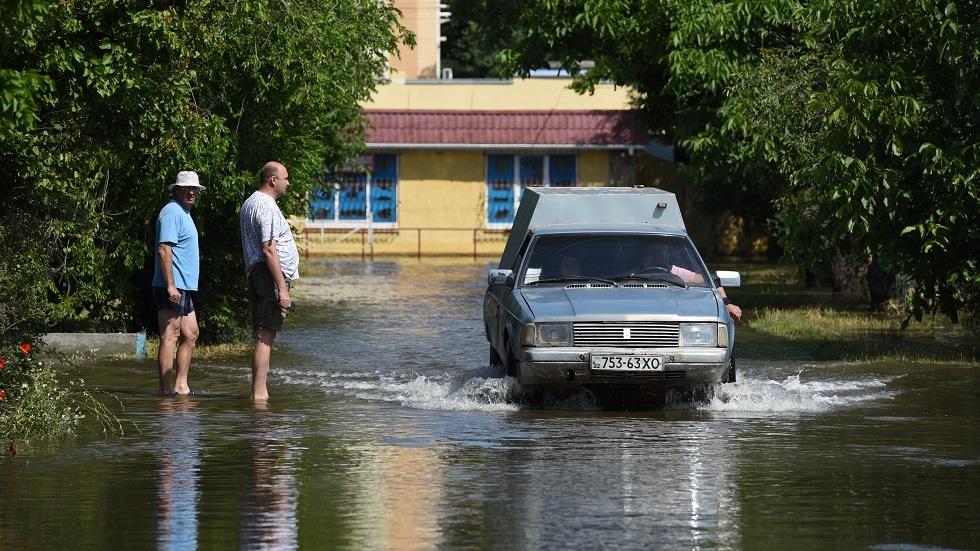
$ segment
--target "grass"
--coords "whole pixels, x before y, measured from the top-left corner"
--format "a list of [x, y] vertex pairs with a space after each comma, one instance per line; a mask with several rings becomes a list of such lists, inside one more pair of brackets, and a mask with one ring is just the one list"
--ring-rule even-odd
[[[207, 360], [230, 360], [251, 357], [255, 344], [252, 340], [247, 342], [211, 344], [199, 344], [195, 347], [193, 355], [194, 359]], [[151, 337], [147, 339], [146, 353], [148, 358], [157, 358], [159, 347], [159, 337]]]
[[891, 304], [883, 311], [873, 312], [862, 302], [842, 300], [826, 288], [804, 288], [793, 267], [773, 265], [741, 265], [732, 267], [742, 273], [743, 287], [728, 290], [730, 297], [744, 309], [743, 321], [738, 328], [739, 353], [744, 357], [810, 357], [817, 360], [894, 361], [980, 365], [980, 339], [975, 333], [940, 316], [925, 319], [921, 322], [911, 320], [907, 328], [901, 327], [906, 317], [898, 303]]

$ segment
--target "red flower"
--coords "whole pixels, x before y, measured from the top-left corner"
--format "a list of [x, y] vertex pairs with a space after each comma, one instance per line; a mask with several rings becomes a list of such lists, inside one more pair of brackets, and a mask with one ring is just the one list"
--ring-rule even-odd
[[19, 347], [23, 354], [27, 355], [31, 352], [32, 348], [31, 344], [27, 342], [24, 342], [19, 345]]
[[4, 359], [0, 358], [0, 369], [3, 369], [5, 366], [6, 362]]
[[7, 398], [7, 394], [5, 391], [1, 390], [0, 391], [0, 401], [4, 400]]

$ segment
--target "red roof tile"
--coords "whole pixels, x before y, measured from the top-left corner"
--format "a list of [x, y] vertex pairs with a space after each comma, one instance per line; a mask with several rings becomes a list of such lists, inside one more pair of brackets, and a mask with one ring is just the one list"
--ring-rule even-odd
[[367, 144], [373, 146], [391, 145], [395, 146], [430, 145], [461, 146], [476, 145], [499, 146], [538, 146], [623, 147], [645, 145], [650, 141], [647, 132], [639, 125], [635, 112], [622, 110], [564, 111], [439, 111], [367, 110], [368, 126]]

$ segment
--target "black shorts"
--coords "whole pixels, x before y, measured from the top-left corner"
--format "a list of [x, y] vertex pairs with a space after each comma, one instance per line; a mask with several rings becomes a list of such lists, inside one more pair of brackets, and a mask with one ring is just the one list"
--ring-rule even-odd
[[279, 295], [278, 290], [267, 266], [263, 261], [254, 265], [248, 275], [247, 280], [248, 295], [251, 302], [251, 309], [253, 328], [256, 332], [260, 329], [266, 329], [278, 332], [282, 328], [284, 316], [279, 303]]
[[195, 311], [193, 299], [193, 292], [181, 289], [177, 289], [181, 294], [181, 298], [177, 304], [170, 302], [166, 288], [153, 286], [153, 297], [157, 310], [172, 310], [182, 317]]

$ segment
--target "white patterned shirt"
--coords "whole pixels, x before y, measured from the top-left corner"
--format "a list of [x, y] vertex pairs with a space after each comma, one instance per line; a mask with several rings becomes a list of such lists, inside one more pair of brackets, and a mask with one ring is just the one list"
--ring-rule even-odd
[[284, 277], [288, 280], [299, 279], [298, 267], [299, 257], [293, 234], [285, 217], [272, 197], [260, 191], [255, 191], [242, 205], [240, 216], [241, 233], [246, 272], [247, 275], [254, 265], [265, 260], [262, 250], [262, 243], [276, 240], [276, 248]]

